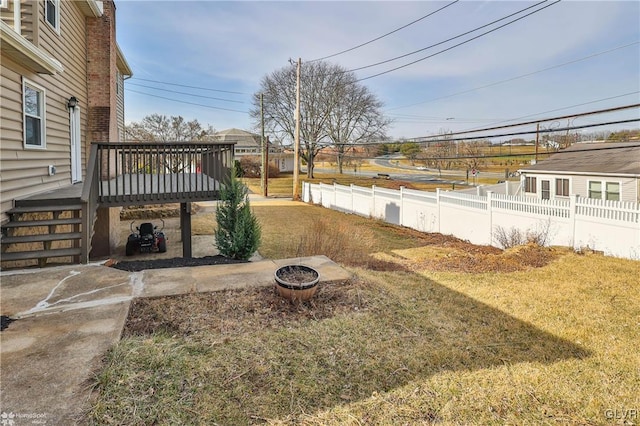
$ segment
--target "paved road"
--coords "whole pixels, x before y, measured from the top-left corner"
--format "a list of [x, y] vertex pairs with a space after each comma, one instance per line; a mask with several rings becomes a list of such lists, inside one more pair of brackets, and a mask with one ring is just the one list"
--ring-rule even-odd
[[[398, 163], [398, 160], [405, 158], [401, 156], [384, 156], [378, 157], [370, 161], [374, 164], [385, 167], [408, 171], [412, 171], [415, 173], [426, 174], [430, 174], [436, 177], [440, 176], [440, 172], [434, 168], [428, 168], [418, 169], [419, 166], [407, 166]], [[466, 170], [442, 170], [442, 179], [451, 179], [466, 180]], [[483, 171], [477, 176], [485, 178], [494, 178], [498, 180], [504, 179], [504, 172], [489, 172]], [[470, 180], [473, 177], [469, 176]]]
[[[385, 173], [389, 174], [391, 179], [411, 182], [430, 183], [453, 184], [467, 184], [466, 171], [460, 170], [443, 170], [441, 174], [437, 169], [432, 169], [428, 168], [420, 169], [416, 166], [408, 166], [397, 163], [398, 160], [405, 157], [399, 156], [382, 156], [370, 160], [371, 165], [372, 164], [394, 170]], [[354, 172], [352, 168], [345, 166], [342, 173], [361, 176], [375, 177], [381, 172], [373, 171], [360, 171]], [[504, 179], [504, 173], [496, 172], [481, 172], [479, 176], [486, 178], [495, 178], [495, 181]], [[337, 168], [329, 168], [315, 167], [316, 171], [335, 173]], [[473, 178], [469, 175], [469, 183], [472, 183]]]

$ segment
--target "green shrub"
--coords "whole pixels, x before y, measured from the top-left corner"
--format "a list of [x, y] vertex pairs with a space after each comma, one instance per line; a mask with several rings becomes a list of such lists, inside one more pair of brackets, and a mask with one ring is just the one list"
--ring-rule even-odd
[[247, 189], [236, 177], [232, 177], [228, 185], [221, 189], [221, 199], [216, 210], [216, 216], [217, 226], [214, 233], [216, 245], [222, 255], [236, 259], [247, 260], [259, 248], [261, 237], [261, 228], [257, 219], [251, 210], [247, 193]]
[[235, 177], [243, 177], [243, 173], [241, 164], [239, 160], [234, 160], [234, 170], [233, 172]]

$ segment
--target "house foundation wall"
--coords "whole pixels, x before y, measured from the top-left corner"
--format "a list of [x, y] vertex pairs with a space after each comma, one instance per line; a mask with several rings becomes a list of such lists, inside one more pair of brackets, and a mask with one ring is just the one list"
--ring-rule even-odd
[[94, 234], [92, 240], [92, 247], [90, 255], [90, 259], [97, 259], [110, 256], [116, 249], [120, 242], [119, 232], [120, 216], [121, 207], [112, 207], [110, 208], [99, 208], [97, 211], [97, 217], [94, 226]]

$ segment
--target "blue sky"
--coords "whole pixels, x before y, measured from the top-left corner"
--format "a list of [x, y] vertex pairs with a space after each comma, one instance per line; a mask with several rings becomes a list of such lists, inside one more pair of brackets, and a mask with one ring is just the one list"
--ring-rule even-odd
[[[444, 130], [457, 131], [488, 126], [500, 122], [564, 115], [640, 102], [640, 1], [577, 1], [565, 0], [523, 19], [451, 50], [393, 72], [361, 81], [385, 103], [384, 111], [394, 122], [388, 133], [393, 138], [432, 135]], [[234, 127], [250, 130], [254, 125], [247, 112], [251, 107], [251, 95], [259, 90], [260, 78], [301, 56], [303, 62], [340, 52], [381, 36], [442, 7], [451, 2], [374, 2], [292, 1], [288, 2], [152, 1], [117, 0], [117, 40], [135, 76], [126, 83], [126, 122], [137, 121], [152, 113], [194, 118], [219, 130]], [[350, 69], [365, 66], [411, 52], [458, 35], [537, 3], [520, 1], [459, 1], [446, 9], [364, 47], [327, 59]], [[504, 21], [434, 48], [382, 65], [356, 71], [358, 78], [365, 78], [450, 47], [508, 21]], [[638, 118], [639, 109], [576, 119], [574, 125]], [[147, 80], [211, 89], [206, 90], [156, 83]], [[639, 128], [640, 123], [630, 123], [616, 128]], [[220, 99], [188, 96], [175, 91]], [[163, 98], [211, 106], [196, 106]]]

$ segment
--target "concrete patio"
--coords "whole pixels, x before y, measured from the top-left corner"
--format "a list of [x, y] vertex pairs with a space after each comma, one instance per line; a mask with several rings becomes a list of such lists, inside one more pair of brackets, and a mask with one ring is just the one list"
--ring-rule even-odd
[[126, 272], [99, 264], [65, 266], [50, 268], [4, 272], [0, 274], [0, 291], [2, 315], [15, 319], [0, 335], [0, 368], [1, 372], [0, 411], [7, 416], [12, 415], [13, 424], [74, 424], [88, 406], [91, 392], [90, 380], [99, 368], [101, 359], [107, 350], [119, 341], [131, 301], [138, 297], [150, 297], [274, 285], [274, 272], [280, 266], [287, 264], [304, 264], [318, 269], [322, 282], [348, 279], [351, 274], [325, 256], [275, 260], [262, 260], [241, 264], [190, 267]]

